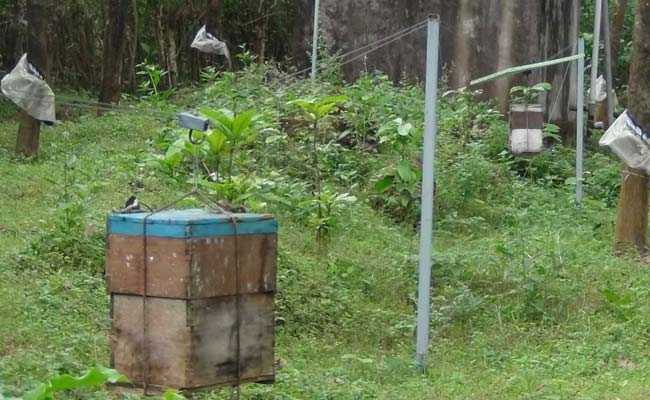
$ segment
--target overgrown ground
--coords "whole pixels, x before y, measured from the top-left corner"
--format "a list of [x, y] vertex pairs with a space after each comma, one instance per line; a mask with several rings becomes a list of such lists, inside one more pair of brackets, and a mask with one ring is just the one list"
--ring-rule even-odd
[[[573, 202], [572, 150], [558, 146], [533, 160], [515, 160], [505, 152], [505, 125], [488, 107], [463, 96], [442, 102], [439, 154], [431, 351], [426, 374], [417, 373], [412, 361], [418, 237], [413, 227], [417, 220], [418, 143], [421, 137], [421, 94], [418, 88], [394, 88], [385, 81], [370, 77], [351, 87], [325, 82], [317, 88], [302, 85], [279, 92], [262, 84], [260, 70], [218, 79], [195, 95], [177, 95], [176, 103], [258, 109], [266, 128], [234, 158], [234, 176], [245, 183], [230, 189], [204, 182], [205, 189], [244, 201], [277, 214], [281, 223], [279, 262], [277, 381], [273, 386], [246, 385], [244, 399], [647, 399], [650, 395], [650, 280], [647, 266], [633, 258], [613, 258], [611, 248], [618, 162], [591, 147], [587, 165], [587, 199], [581, 208]], [[108, 365], [108, 299], [102, 274], [104, 218], [136, 189], [146, 203], [161, 204], [187, 189], [189, 161], [158, 160], [153, 155], [169, 153], [168, 147], [184, 133], [171, 130], [173, 123], [140, 113], [76, 114], [57, 128], [44, 130], [41, 155], [35, 160], [16, 159], [12, 152], [17, 124], [5, 103], [0, 111], [0, 344], [0, 384], [6, 396], [19, 395], [54, 373], [77, 373], [95, 364]], [[314, 93], [348, 95], [345, 105], [325, 126], [320, 165], [329, 191], [354, 195], [357, 200], [338, 203], [326, 230], [328, 239], [318, 245], [314, 229], [320, 226], [310, 213], [309, 129], [291, 119], [300, 114], [285, 102]], [[107, 398], [108, 392], [72, 394], [78, 398]], [[205, 398], [224, 398], [226, 391], [205, 394]], [[385, 138], [379, 147], [369, 139]]]

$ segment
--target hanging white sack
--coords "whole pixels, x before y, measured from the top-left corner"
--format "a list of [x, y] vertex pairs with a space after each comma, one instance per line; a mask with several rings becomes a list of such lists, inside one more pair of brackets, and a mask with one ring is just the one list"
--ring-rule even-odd
[[3, 77], [0, 83], [0, 89], [4, 95], [12, 101], [20, 108], [37, 120], [49, 123], [55, 123], [55, 96], [52, 90], [37, 71], [27, 60], [27, 54], [24, 54], [11, 72]]
[[598, 143], [602, 146], [607, 146], [628, 166], [632, 168], [644, 170], [650, 174], [650, 136], [641, 129], [631, 118], [627, 110], [621, 114], [602, 137]]
[[218, 39], [207, 31], [204, 24], [197, 33], [191, 45], [191, 47], [205, 53], [220, 55], [224, 55], [230, 61], [230, 55], [229, 50], [226, 44]]

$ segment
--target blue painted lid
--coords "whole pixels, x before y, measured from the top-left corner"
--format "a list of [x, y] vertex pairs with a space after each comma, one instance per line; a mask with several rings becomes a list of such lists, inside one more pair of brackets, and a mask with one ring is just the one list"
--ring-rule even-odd
[[273, 216], [258, 214], [232, 214], [236, 220], [235, 224], [229, 215], [216, 213], [201, 209], [191, 209], [177, 210], [171, 209], [152, 214], [147, 212], [122, 214], [118, 213], [109, 214], [107, 224], [107, 230], [109, 234], [114, 234], [136, 236], [141, 236], [145, 235], [144, 222], [146, 217], [146, 235], [160, 237], [183, 238], [225, 236], [240, 235], [263, 234], [272, 234], [277, 232], [277, 222]]

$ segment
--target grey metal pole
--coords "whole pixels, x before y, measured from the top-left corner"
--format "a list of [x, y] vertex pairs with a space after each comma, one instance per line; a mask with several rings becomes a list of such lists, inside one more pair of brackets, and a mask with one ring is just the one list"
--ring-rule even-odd
[[318, 49], [319, 29], [320, 0], [315, 0], [314, 22], [313, 27], [314, 25], [313, 38], [311, 63], [312, 61], [311, 70], [311, 79], [315, 80], [317, 72]]
[[611, 38], [611, 31], [608, 0], [602, 0], [603, 4], [603, 30], [605, 46], [606, 64], [607, 101], [607, 111], [608, 119], [606, 127], [608, 128], [614, 121], [614, 97], [613, 82], [612, 61]]
[[583, 38], [580, 38], [578, 45], [578, 54], [584, 55], [577, 62], [577, 77], [578, 81], [577, 88], [577, 99], [576, 134], [576, 203], [581, 204], [583, 197], [583, 168], [584, 146], [584, 77], [584, 66], [585, 62], [584, 57], [585, 47]]
[[425, 369], [429, 340], [430, 294], [432, 254], [433, 219], [433, 204], [435, 175], [434, 170], [437, 127], [437, 111], [439, 48], [439, 19], [430, 16], [428, 21], [427, 40], [425, 106], [425, 127], [423, 147], [423, 166], [422, 189], [421, 216], [418, 288], [417, 325], [416, 362], [421, 369]]
[[589, 104], [595, 104], [596, 89], [595, 87], [598, 76], [599, 55], [600, 45], [600, 35], [602, 24], [602, 1], [596, 1], [596, 8], [595, 13], [593, 42], [591, 71], [590, 94]]

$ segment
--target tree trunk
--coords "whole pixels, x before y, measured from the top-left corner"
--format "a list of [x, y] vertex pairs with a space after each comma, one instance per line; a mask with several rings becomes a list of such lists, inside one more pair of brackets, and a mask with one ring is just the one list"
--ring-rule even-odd
[[178, 54], [176, 42], [176, 35], [175, 31], [176, 23], [174, 19], [167, 27], [168, 56], [168, 72], [170, 87], [173, 87], [177, 85], [178, 77]]
[[[47, 49], [48, 28], [47, 21], [47, 8], [49, 5], [47, 0], [27, 0], [27, 6], [28, 38], [28, 60], [41, 74], [46, 79], [49, 74], [49, 59]], [[40, 123], [25, 112], [21, 112], [19, 129], [17, 137], [16, 148], [17, 153], [29, 157], [36, 155], [39, 149]]]
[[206, 29], [208, 32], [218, 37], [217, 35], [219, 26], [219, 13], [221, 6], [221, 0], [209, 0], [205, 21]]
[[614, 9], [611, 26], [611, 38], [612, 60], [614, 68], [614, 75], [617, 76], [619, 71], [618, 68], [618, 62], [621, 46], [621, 38], [629, 2], [628, 0], [615, 0]]
[[[646, 233], [648, 218], [648, 186], [649, 180], [647, 174], [642, 171], [627, 169], [624, 174], [618, 208], [616, 227], [615, 251], [620, 253], [633, 246], [642, 254], [647, 253]], [[650, 59], [650, 0], [638, 0], [633, 43], [633, 53], [630, 71], [629, 96], [629, 112], [646, 132], [650, 132], [650, 78], [650, 63], [646, 62]]]
[[131, 90], [133, 93], [137, 93], [137, 79], [136, 74], [137, 52], [139, 40], [139, 32], [138, 9], [137, 0], [133, 0], [131, 5], [132, 9], [131, 15], [132, 13], [131, 37], [131, 41], [129, 61], [129, 69], [128, 73], [130, 82]]
[[258, 13], [260, 20], [256, 24], [256, 44], [257, 60], [259, 64], [263, 64], [265, 62], [266, 44], [266, 34], [269, 16], [264, 14], [269, 11], [265, 9], [265, 0], [260, 0], [258, 9]]
[[124, 33], [126, 28], [126, 18], [128, 13], [130, 0], [108, 0], [106, 24], [104, 37], [103, 60], [102, 82], [99, 101], [107, 103], [119, 103], [122, 86], [122, 73], [123, 59], [125, 47]]

